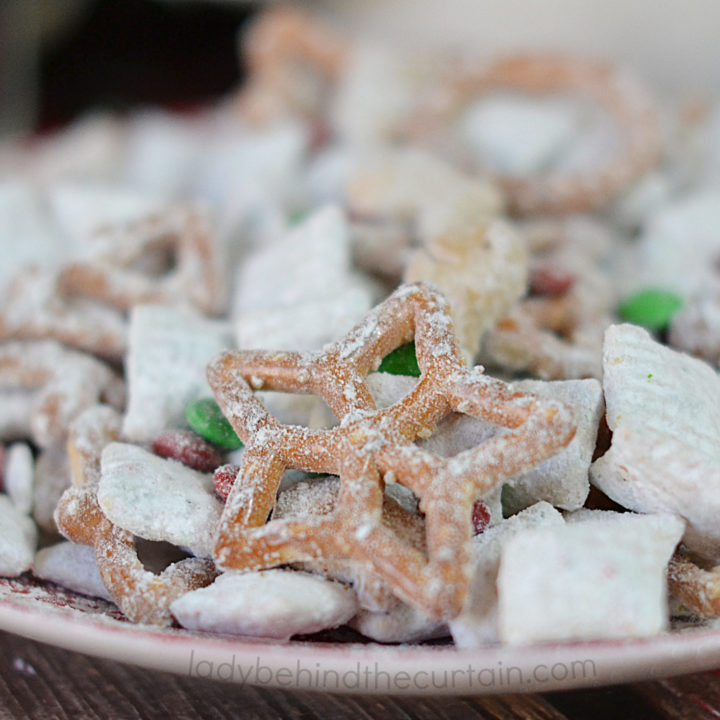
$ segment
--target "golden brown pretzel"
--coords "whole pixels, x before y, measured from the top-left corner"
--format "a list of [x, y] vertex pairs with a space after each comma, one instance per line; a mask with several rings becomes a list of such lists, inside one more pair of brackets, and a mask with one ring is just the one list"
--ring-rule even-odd
[[68, 454], [71, 462], [73, 486], [63, 494], [55, 513], [56, 523], [63, 535], [73, 542], [94, 547], [98, 568], [104, 583], [124, 614], [133, 621], [156, 625], [170, 625], [173, 621], [168, 607], [174, 600], [189, 591], [208, 585], [216, 576], [213, 562], [199, 558], [187, 558], [171, 565], [158, 575], [146, 570], [138, 557], [133, 534], [116, 526], [104, 515], [97, 501], [97, 491], [100, 478], [100, 457], [105, 445], [119, 438], [121, 417], [109, 407], [100, 405], [89, 409], [74, 422], [68, 441]]
[[592, 98], [616, 121], [623, 132], [624, 144], [601, 165], [584, 173], [551, 172], [529, 177], [499, 176], [495, 178], [506, 194], [510, 211], [520, 215], [539, 213], [565, 213], [596, 209], [605, 205], [656, 163], [660, 155], [661, 137], [658, 110], [646, 90], [635, 80], [604, 63], [574, 58], [537, 55], [517, 55], [484, 63], [480, 62], [456, 66], [444, 84], [440, 93], [413, 122], [417, 129], [412, 131], [423, 141], [428, 140], [442, 149], [447, 143], [447, 130], [453, 118], [473, 98], [495, 90], [514, 90], [533, 94], [570, 93]]
[[[571, 440], [576, 429], [570, 412], [563, 405], [520, 392], [465, 365], [453, 332], [447, 302], [431, 285], [413, 284], [402, 286], [374, 310], [344, 338], [317, 354], [284, 352], [226, 352], [208, 366], [208, 380], [222, 410], [246, 445], [240, 473], [229, 495], [220, 524], [215, 556], [219, 568], [248, 570], [319, 558], [355, 559], [383, 578], [398, 597], [437, 617], [451, 617], [460, 612], [468, 589], [472, 507], [475, 500], [505, 480], [554, 454]], [[273, 506], [280, 479], [286, 468], [339, 475], [341, 482], [337, 504], [331, 517], [266, 521]], [[437, 422], [452, 411], [474, 415], [509, 428], [508, 432], [446, 460], [414, 445], [416, 438], [430, 435]], [[414, 337], [421, 376], [415, 388], [403, 400], [378, 411], [363, 378], [378, 366], [383, 356]], [[312, 392], [322, 396], [341, 423], [333, 429], [316, 431], [277, 423], [254, 395], [251, 387], [292, 392]], [[420, 507], [426, 516], [427, 556], [402, 541], [381, 522], [384, 483], [396, 481], [411, 489], [420, 499]]]

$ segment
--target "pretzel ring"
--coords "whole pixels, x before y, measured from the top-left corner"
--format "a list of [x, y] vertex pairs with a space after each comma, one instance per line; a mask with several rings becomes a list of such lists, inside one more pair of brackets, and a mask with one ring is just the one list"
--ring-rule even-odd
[[99, 405], [88, 410], [73, 423], [68, 440], [68, 453], [71, 465], [73, 486], [64, 493], [55, 512], [56, 523], [62, 534], [70, 541], [94, 547], [97, 564], [104, 584], [123, 613], [134, 622], [165, 626], [173, 623], [169, 608], [172, 602], [187, 592], [207, 585], [217, 576], [212, 562], [199, 558], [187, 558], [171, 565], [158, 575], [146, 570], [138, 557], [133, 534], [114, 525], [103, 513], [97, 501], [97, 491], [100, 478], [100, 456], [105, 445], [120, 438], [121, 417], [110, 407]]
[[[219, 527], [215, 556], [219, 568], [249, 570], [320, 558], [357, 560], [383, 578], [400, 599], [438, 617], [451, 617], [459, 614], [468, 591], [473, 502], [506, 479], [537, 464], [565, 446], [576, 433], [571, 414], [564, 405], [512, 390], [509, 386], [465, 365], [454, 333], [446, 301], [431, 285], [402, 285], [344, 338], [319, 353], [226, 352], [208, 366], [208, 379], [219, 405], [246, 446], [239, 476], [231, 489]], [[329, 518], [265, 522], [273, 505], [282, 474], [288, 468], [338, 475], [341, 482], [337, 505]], [[452, 411], [474, 415], [511, 429], [506, 433], [448, 459], [437, 456], [414, 445], [415, 438], [429, 435], [438, 421]], [[415, 388], [402, 400], [378, 411], [363, 378], [393, 349], [414, 337], [421, 375]], [[278, 424], [254, 395], [251, 386], [288, 392], [312, 392], [322, 396], [341, 423], [326, 431]], [[416, 493], [426, 517], [427, 556], [400, 540], [381, 521], [384, 483], [397, 481]]]
[[[189, 301], [207, 314], [217, 314], [222, 311], [225, 295], [221, 262], [202, 213], [194, 209], [180, 207], [162, 214], [153, 215], [134, 222], [108, 227], [96, 233], [94, 240], [98, 248], [98, 257], [91, 261], [73, 263], [63, 270], [60, 276], [60, 288], [67, 292], [96, 299], [125, 312], [138, 303], [180, 303]], [[174, 256], [169, 268], [162, 265], [168, 261], [167, 255]]]
[[661, 134], [657, 108], [646, 90], [632, 78], [602, 63], [564, 57], [542, 56], [511, 56], [485, 64], [476, 64], [471, 67], [455, 67], [442, 88], [442, 97], [416, 118], [417, 133], [430, 136], [430, 142], [442, 144], [444, 132], [452, 120], [471, 99], [494, 90], [513, 89], [535, 94], [569, 92], [590, 97], [615, 119], [624, 132], [625, 145], [602, 165], [587, 173], [546, 173], [528, 177], [500, 175], [495, 179], [505, 192], [509, 208], [516, 215], [539, 213], [566, 213], [597, 209], [607, 204], [657, 162], [660, 156]]

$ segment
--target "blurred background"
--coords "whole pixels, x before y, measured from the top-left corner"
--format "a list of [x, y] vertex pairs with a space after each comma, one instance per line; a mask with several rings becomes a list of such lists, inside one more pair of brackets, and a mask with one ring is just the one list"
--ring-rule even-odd
[[[262, 3], [230, 1], [173, 0], [1, 0], [0, 5], [0, 133], [55, 128], [87, 110], [101, 108], [124, 110], [150, 102], [175, 109], [192, 107], [220, 97], [239, 81], [243, 73], [239, 50], [242, 28]], [[466, 47], [481, 55], [499, 51], [549, 49], [606, 58], [630, 66], [646, 78], [656, 90], [673, 95], [716, 95], [720, 87], [720, 3], [712, 0], [496, 0], [316, 0], [304, 3], [336, 24], [381, 41], [435, 48]]]
[[0, 135], [56, 129], [86, 112], [97, 109], [126, 111], [140, 105], [155, 104], [171, 109], [189, 109], [209, 102], [225, 94], [240, 81], [242, 69], [238, 46], [238, 36], [247, 20], [256, 10], [254, 5], [245, 3], [161, 2], [150, 0], [3, 0], [0, 4]]

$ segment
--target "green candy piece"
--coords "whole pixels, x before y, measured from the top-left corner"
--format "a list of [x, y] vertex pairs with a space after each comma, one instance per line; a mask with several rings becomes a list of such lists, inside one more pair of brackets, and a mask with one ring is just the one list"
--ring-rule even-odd
[[392, 374], [419, 377], [421, 373], [417, 361], [414, 340], [395, 349], [384, 358], [379, 366], [378, 371]]
[[224, 449], [233, 450], [240, 448], [243, 444], [213, 398], [207, 398], [195, 401], [186, 408], [185, 415], [186, 420], [193, 431], [210, 442]]
[[622, 319], [652, 331], [662, 331], [668, 327], [673, 316], [683, 306], [683, 300], [676, 294], [670, 291], [657, 288], [650, 288], [640, 291], [625, 299], [619, 307], [619, 312]]
[[288, 224], [290, 227], [294, 227], [303, 223], [310, 215], [310, 211], [306, 209], [301, 210], [296, 210], [290, 213], [288, 217]]

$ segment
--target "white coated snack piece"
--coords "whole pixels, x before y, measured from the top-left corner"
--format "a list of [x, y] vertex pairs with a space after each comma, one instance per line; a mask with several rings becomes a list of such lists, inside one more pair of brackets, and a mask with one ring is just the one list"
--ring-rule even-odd
[[88, 238], [95, 232], [115, 224], [122, 224], [143, 219], [147, 215], [157, 212], [163, 208], [163, 199], [133, 187], [121, 185], [73, 182], [60, 182], [48, 188], [48, 199], [54, 219], [64, 235], [65, 244], [81, 255], [90, 249], [87, 245]]
[[16, 577], [31, 568], [37, 541], [37, 531], [34, 521], [16, 507], [8, 496], [0, 494], [0, 576], [9, 577]]
[[499, 638], [498, 619], [498, 595], [496, 583], [503, 549], [509, 541], [529, 528], [546, 527], [561, 527], [564, 523], [562, 515], [546, 502], [540, 502], [475, 536], [472, 548], [471, 584], [468, 598], [462, 611], [459, 616], [450, 621], [449, 626], [455, 643], [458, 647], [471, 648], [498, 642]]
[[618, 198], [613, 208], [613, 218], [621, 225], [631, 229], [639, 227], [651, 216], [657, 213], [662, 206], [672, 201], [674, 188], [672, 180], [667, 173], [656, 170], [647, 174], [632, 186], [626, 194]]
[[667, 514], [649, 515], [608, 512], [581, 517], [578, 521], [556, 527], [531, 529], [517, 535], [503, 547], [498, 580], [498, 609], [500, 640], [512, 644], [581, 639], [638, 637], [654, 635], [666, 629], [668, 620], [666, 566], [683, 532], [684, 522], [676, 516]]
[[449, 636], [447, 623], [427, 615], [421, 611], [402, 602], [399, 602], [387, 611], [373, 611], [362, 609], [357, 614], [350, 622], [350, 626], [365, 636], [378, 642], [387, 643], [412, 643]]
[[[515, 512], [543, 500], [563, 509], [572, 510], [582, 506], [589, 491], [588, 474], [596, 441], [597, 431], [603, 408], [601, 385], [594, 379], [555, 381], [527, 380], [513, 383], [512, 387], [518, 391], [534, 393], [540, 397], [561, 401], [572, 409], [577, 429], [573, 440], [558, 453], [531, 470], [511, 479], [503, 495], [503, 501], [507, 500], [509, 512]], [[424, 448], [443, 456], [452, 456], [504, 432], [503, 428], [477, 418], [454, 413], [439, 424], [434, 434], [420, 443]]]
[[564, 98], [528, 98], [501, 94], [497, 94], [471, 103], [465, 110], [460, 120], [460, 133], [465, 143], [480, 164], [494, 172], [522, 176], [537, 174], [548, 170], [572, 141], [578, 128], [579, 118], [578, 107]]
[[290, 304], [242, 314], [236, 322], [238, 347], [245, 349], [272, 348], [278, 350], [312, 351], [321, 349], [325, 345], [350, 330], [372, 305], [373, 291], [371, 286], [355, 276], [347, 276], [347, 287], [328, 296], [324, 296], [303, 301], [297, 304]]
[[193, 118], [156, 110], [145, 110], [135, 114], [129, 124], [127, 136], [127, 154], [125, 159], [124, 176], [129, 186], [135, 188], [148, 195], [168, 198], [177, 197], [188, 192], [191, 182], [203, 160], [203, 141], [208, 142], [207, 131], [201, 132], [199, 123]]
[[418, 221], [419, 226], [428, 225], [427, 231], [437, 229], [439, 222], [425, 220], [426, 213], [433, 219], [438, 212], [443, 213], [443, 206], [468, 194], [473, 196], [472, 216], [476, 219], [488, 219], [498, 216], [502, 207], [502, 197], [492, 184], [474, 179], [456, 169], [448, 163], [422, 150], [411, 147], [388, 149], [359, 155], [347, 179], [347, 202], [353, 212], [365, 217], [391, 218], [408, 220], [417, 214], [421, 215]]
[[612, 444], [608, 452], [591, 466], [591, 482], [611, 498], [625, 507], [640, 512], [671, 512], [688, 521], [683, 541], [690, 549], [714, 561], [720, 560], [720, 530], [717, 519], [720, 508], [720, 443], [717, 438], [720, 425], [720, 375], [704, 362], [673, 350], [653, 340], [644, 329], [628, 324], [610, 326], [606, 332], [603, 356], [605, 393], [608, 426], [613, 433]]
[[712, 292], [700, 297], [681, 308], [672, 318], [668, 334], [669, 343], [672, 347], [702, 358], [715, 366], [720, 366], [720, 283], [717, 288]]
[[332, 412], [323, 399], [315, 395], [305, 395], [272, 391], [256, 391], [256, 396], [262, 401], [269, 413], [281, 423], [285, 424], [300, 425], [314, 429], [331, 427], [338, 424]]
[[33, 574], [41, 579], [53, 582], [76, 592], [92, 597], [98, 597], [114, 603], [114, 601], [104, 584], [101, 578], [96, 562], [94, 547], [76, 544], [66, 541], [57, 544], [41, 549], [36, 553], [33, 564]]
[[200, 150], [203, 158], [199, 167], [194, 169], [193, 187], [199, 198], [216, 207], [223, 224], [228, 224], [238, 228], [252, 240], [261, 238], [262, 234], [258, 232], [267, 222], [271, 215], [294, 200], [299, 188], [302, 163], [308, 149], [309, 131], [302, 123], [290, 119], [267, 127], [254, 129], [239, 127], [232, 117], [226, 124], [219, 117], [215, 126], [210, 126], [210, 136]]
[[59, 500], [63, 493], [71, 484], [71, 471], [65, 443], [51, 446], [42, 450], [36, 458], [35, 468], [33, 508], [33, 517], [40, 528], [50, 533], [56, 533], [57, 529], [54, 518], [54, 512]]
[[234, 305], [234, 317], [238, 346], [242, 348], [266, 348], [296, 350], [317, 350], [351, 328], [371, 307], [373, 300], [373, 286], [356, 273], [351, 272], [351, 254], [349, 230], [343, 213], [338, 206], [327, 206], [316, 211], [273, 243], [249, 256], [240, 273]]
[[26, 159], [30, 177], [41, 186], [49, 186], [61, 180], [105, 182], [117, 178], [124, 151], [124, 134], [122, 124], [118, 118], [108, 113], [96, 112], [81, 117], [56, 133], [38, 138]]
[[121, 443], [111, 443], [102, 451], [101, 476], [97, 496], [100, 507], [110, 520], [120, 527], [144, 539], [168, 542], [188, 549], [196, 555], [206, 557], [212, 556], [216, 527], [222, 512], [222, 504], [215, 495], [212, 475], [198, 472], [174, 460], [158, 457], [138, 446]]
[[17, 274], [4, 290], [1, 302], [3, 337], [10, 338], [47, 339], [52, 338], [72, 347], [118, 361], [122, 360], [127, 346], [127, 323], [125, 317], [116, 309], [65, 293], [61, 289], [60, 274], [53, 270], [30, 268]]
[[662, 206], [645, 224], [639, 238], [630, 282], [632, 288], [656, 287], [676, 292], [688, 301], [718, 287], [717, 261], [720, 230], [720, 185], [710, 185], [680, 197]]
[[394, 140], [416, 101], [417, 80], [413, 84], [413, 76], [417, 74], [417, 65], [408, 63], [402, 55], [393, 52], [391, 48], [368, 43], [355, 47], [345, 68], [343, 80], [334, 98], [331, 116], [333, 128], [344, 142], [351, 146], [369, 147]]
[[206, 319], [189, 311], [164, 306], [140, 305], [134, 308], [131, 315], [129, 349], [126, 364], [128, 383], [128, 404], [123, 423], [123, 435], [134, 442], [150, 442], [165, 429], [185, 427], [184, 413], [187, 406], [194, 401], [212, 394], [205, 378], [205, 367], [212, 358], [233, 345], [229, 328], [225, 323]]
[[9, 447], [5, 459], [5, 463], [3, 471], [3, 483], [4, 489], [18, 510], [22, 513], [29, 515], [32, 509], [33, 501], [34, 469], [34, 459], [30, 447], [25, 443], [15, 443]]
[[424, 281], [436, 284], [446, 297], [451, 306], [454, 325], [463, 349], [473, 358], [479, 349], [483, 333], [488, 330], [510, 310], [526, 291], [528, 262], [525, 240], [509, 223], [498, 219], [490, 221], [477, 211], [478, 199], [471, 193], [464, 193], [437, 212], [426, 211], [424, 218], [429, 238], [427, 246], [416, 250], [409, 259], [403, 278], [407, 281]]
[[594, 379], [559, 381], [525, 380], [511, 384], [514, 389], [535, 394], [540, 397], [561, 401], [571, 408], [577, 428], [575, 435], [569, 444], [557, 454], [526, 473], [511, 480], [503, 496], [506, 512], [515, 512], [542, 500], [564, 510], [574, 510], [583, 506], [589, 491], [589, 471], [596, 445], [598, 429], [604, 410], [604, 403], [601, 383]]
[[357, 611], [356, 593], [349, 587], [302, 572], [287, 570], [275, 569], [270, 571], [245, 573], [227, 572], [218, 577], [212, 585], [186, 594], [172, 603], [171, 611], [181, 625], [189, 629], [285, 640], [296, 634], [308, 634], [345, 624]]
[[406, 395], [417, 385], [418, 379], [415, 377], [382, 372], [375, 372], [369, 374], [366, 379], [367, 386], [375, 402], [378, 409], [383, 409], [402, 399]]
[[40, 196], [29, 183], [18, 180], [3, 180], [0, 184], [0, 254], [3, 259], [0, 269], [0, 287], [4, 286], [15, 273], [30, 264], [52, 267], [62, 260], [64, 255], [58, 232], [43, 209]]

